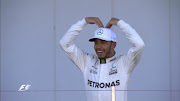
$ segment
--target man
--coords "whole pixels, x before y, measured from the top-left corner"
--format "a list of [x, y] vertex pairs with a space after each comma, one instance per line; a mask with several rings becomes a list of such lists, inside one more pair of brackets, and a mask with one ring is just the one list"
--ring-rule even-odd
[[[60, 41], [60, 44], [62, 48], [66, 53], [68, 56], [77, 66], [82, 72], [84, 77], [85, 85], [86, 89], [87, 101], [111, 101], [111, 87], [115, 85], [116, 93], [116, 101], [127, 101], [127, 87], [130, 75], [132, 72], [134, 68], [139, 61], [145, 45], [143, 41], [135, 30], [128, 24], [121, 20], [115, 18], [111, 18], [111, 19], [105, 27], [105, 29], [103, 25], [99, 18], [95, 17], [88, 17], [84, 19], [83, 19], [72, 26], [62, 38]], [[94, 37], [89, 40], [90, 42], [94, 42], [94, 48], [97, 55], [98, 56], [90, 54], [84, 52], [80, 49], [74, 44], [75, 38], [79, 35], [81, 30], [83, 29], [86, 24], [96, 24], [99, 28], [94, 33]], [[129, 41], [131, 43], [131, 47], [128, 52], [127, 55], [124, 55], [116, 56], [116, 53], [114, 49], [116, 46], [116, 34], [110, 29], [113, 25], [118, 26], [126, 36], [126, 37]]]

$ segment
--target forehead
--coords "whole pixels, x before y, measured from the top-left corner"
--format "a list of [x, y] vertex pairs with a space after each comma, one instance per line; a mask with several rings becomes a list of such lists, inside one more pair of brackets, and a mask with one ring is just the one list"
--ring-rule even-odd
[[94, 39], [94, 42], [99, 42], [104, 41], [102, 42], [106, 41], [104, 42], [111, 42], [109, 41], [108, 41], [100, 39]]
[[117, 42], [103, 40], [101, 39], [94, 39], [95, 44], [96, 43], [102, 43], [100, 42], [112, 43], [110, 42], [115, 43]]

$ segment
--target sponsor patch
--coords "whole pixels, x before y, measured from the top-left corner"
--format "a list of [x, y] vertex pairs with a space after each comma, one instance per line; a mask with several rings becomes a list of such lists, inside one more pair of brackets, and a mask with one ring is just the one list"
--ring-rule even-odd
[[92, 69], [90, 69], [90, 73], [97, 74], [97, 71], [96, 71]]
[[117, 69], [111, 69], [111, 72], [110, 70], [109, 75], [112, 75], [117, 73]]
[[101, 83], [92, 81], [90, 80], [88, 80], [88, 84], [86, 85], [88, 85], [95, 88], [110, 88], [112, 86], [119, 86], [120, 84], [120, 80], [118, 80], [106, 83], [102, 82]]

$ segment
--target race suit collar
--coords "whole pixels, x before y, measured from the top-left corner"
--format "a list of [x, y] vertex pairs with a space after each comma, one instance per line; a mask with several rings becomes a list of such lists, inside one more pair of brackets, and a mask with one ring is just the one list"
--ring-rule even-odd
[[98, 59], [100, 62], [100, 64], [105, 64], [110, 62], [116, 59], [116, 55], [112, 56], [114, 57], [103, 59]]

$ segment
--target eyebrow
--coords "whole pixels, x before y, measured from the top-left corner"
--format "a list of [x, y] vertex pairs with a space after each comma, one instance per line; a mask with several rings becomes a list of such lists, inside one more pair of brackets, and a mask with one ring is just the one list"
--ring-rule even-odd
[[[103, 40], [101, 39], [102, 42], [107, 42], [109, 41]], [[95, 39], [94, 42], [97, 42]]]

